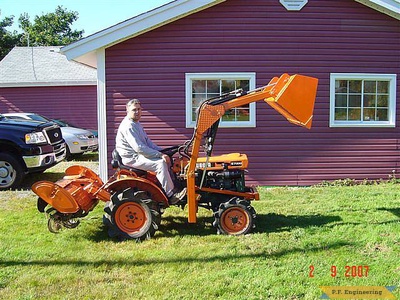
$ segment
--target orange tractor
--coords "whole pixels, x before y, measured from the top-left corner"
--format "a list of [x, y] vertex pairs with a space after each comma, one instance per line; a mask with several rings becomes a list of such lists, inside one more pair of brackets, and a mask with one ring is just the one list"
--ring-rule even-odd
[[[266, 102], [293, 124], [308, 128], [311, 127], [318, 80], [308, 76], [284, 74], [274, 78], [265, 86], [249, 92], [238, 90], [204, 101], [198, 109], [196, 126], [192, 138], [181, 145], [168, 148], [162, 151], [170, 156], [172, 162], [171, 171], [174, 175], [175, 185], [187, 189], [187, 196], [175, 205], [188, 206], [188, 223], [196, 223], [198, 207], [203, 207], [212, 210], [215, 218], [213, 224], [220, 234], [237, 235], [249, 233], [255, 226], [256, 213], [251, 204], [251, 200], [259, 200], [259, 195], [256, 189], [245, 185], [245, 171], [248, 165], [248, 159], [245, 154], [235, 153], [217, 156], [211, 156], [220, 119], [228, 110], [261, 100]], [[96, 173], [84, 166], [73, 166], [66, 169], [64, 177], [56, 182], [42, 181], [36, 182], [31, 189], [39, 196], [38, 205], [39, 212], [46, 212], [48, 219], [48, 227], [51, 232], [56, 232], [63, 227], [74, 228], [79, 224], [79, 219], [86, 216], [95, 208], [99, 201], [105, 202], [103, 222], [108, 229], [109, 236], [124, 239], [144, 240], [153, 236], [160, 225], [162, 214], [170, 205], [166, 196], [154, 174], [123, 165], [115, 149], [112, 155], [112, 165], [116, 173], [104, 183]], [[200, 149], [204, 145], [205, 156], [199, 157]]]

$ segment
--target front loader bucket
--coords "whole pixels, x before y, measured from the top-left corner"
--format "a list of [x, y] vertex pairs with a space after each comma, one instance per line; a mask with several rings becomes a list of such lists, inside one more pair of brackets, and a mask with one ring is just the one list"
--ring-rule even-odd
[[53, 207], [58, 211], [62, 213], [75, 213], [79, 211], [79, 205], [68, 191], [54, 183], [47, 181], [40, 181], [32, 184], [32, 191], [46, 202]]
[[291, 76], [287, 74], [283, 74], [280, 78], [274, 77], [268, 85], [274, 85], [270, 92], [272, 96], [263, 100], [267, 103], [282, 115], [291, 123], [310, 129], [312, 124], [313, 112], [317, 89], [318, 79], [311, 77], [296, 74]]

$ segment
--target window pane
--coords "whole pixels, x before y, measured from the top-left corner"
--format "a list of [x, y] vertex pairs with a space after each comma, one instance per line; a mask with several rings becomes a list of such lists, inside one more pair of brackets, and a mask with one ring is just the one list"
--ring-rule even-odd
[[376, 93], [376, 81], [364, 81], [364, 92], [367, 93]]
[[349, 82], [349, 93], [361, 93], [361, 91], [362, 81], [358, 80], [352, 80], [350, 81]]
[[193, 80], [192, 83], [192, 93], [205, 93], [206, 91], [206, 80]]
[[360, 121], [361, 119], [361, 109], [357, 108], [349, 108], [348, 111], [348, 120], [357, 121], [355, 120]]
[[214, 97], [219, 97], [220, 96], [219, 92], [218, 94], [207, 94], [207, 99], [216, 98]]
[[250, 117], [250, 112], [249, 108], [240, 108], [236, 109], [236, 117], [238, 121], [249, 121]]
[[377, 86], [377, 92], [380, 93], [388, 94], [389, 92], [389, 82], [387, 81], [378, 81]]
[[210, 93], [219, 94], [219, 89], [220, 83], [219, 85], [219, 80], [207, 80], [207, 93]]
[[387, 95], [379, 95], [377, 99], [377, 106], [380, 107], [385, 107], [387, 108], [389, 104], [389, 96]]
[[348, 87], [347, 89], [348, 83], [348, 81], [346, 80], [337, 80], [335, 83], [335, 92], [338, 93], [347, 93], [348, 91]]
[[193, 94], [192, 97], [192, 107], [195, 108], [199, 107], [200, 103], [206, 99], [206, 94], [204, 93], [202, 94]]
[[347, 95], [345, 94], [336, 94], [335, 97], [335, 106], [338, 107], [347, 107]]
[[361, 107], [361, 95], [350, 95], [349, 98], [349, 107]]
[[249, 108], [237, 108], [227, 111], [225, 114], [222, 118], [223, 121], [249, 121], [250, 119], [250, 112]]
[[364, 98], [364, 107], [375, 107], [376, 105], [376, 96], [374, 95], [365, 95]]
[[235, 84], [235, 80], [222, 80], [222, 93], [227, 93], [236, 89]]
[[250, 90], [249, 85], [249, 80], [236, 80], [236, 89], [242, 88], [244, 91], [248, 91]]
[[223, 121], [236, 121], [235, 114], [235, 110], [233, 109], [226, 111], [222, 118]]
[[375, 109], [373, 108], [365, 108], [363, 114], [364, 112], [364, 121], [375, 121]]
[[192, 111], [192, 120], [195, 121], [196, 121], [197, 115], [196, 110], [198, 109], [193, 108]]
[[335, 120], [347, 120], [347, 109], [345, 108], [341, 108], [339, 109], [335, 109]]
[[390, 120], [388, 118], [388, 109], [377, 109], [377, 121], [386, 121]]

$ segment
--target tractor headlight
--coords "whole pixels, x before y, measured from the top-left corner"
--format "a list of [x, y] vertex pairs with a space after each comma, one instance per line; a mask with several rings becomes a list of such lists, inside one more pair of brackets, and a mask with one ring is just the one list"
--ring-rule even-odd
[[47, 141], [45, 135], [41, 132], [33, 132], [35, 133], [31, 133], [25, 134], [25, 143], [28, 144], [37, 144], [46, 143]]

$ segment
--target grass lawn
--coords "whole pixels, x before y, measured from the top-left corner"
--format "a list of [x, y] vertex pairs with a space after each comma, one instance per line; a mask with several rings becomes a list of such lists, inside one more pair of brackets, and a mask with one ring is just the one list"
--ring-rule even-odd
[[[16, 191], [0, 191], [0, 299], [319, 299], [322, 294], [319, 286], [398, 286], [392, 293], [400, 298], [400, 185], [391, 183], [372, 185], [313, 187], [301, 188], [261, 188], [261, 201], [252, 202], [257, 212], [257, 230], [249, 235], [236, 237], [217, 235], [212, 225], [213, 218], [210, 211], [200, 209], [198, 224], [187, 224], [186, 211], [176, 208], [166, 209], [160, 229], [153, 239], [138, 244], [133, 241], [119, 242], [109, 239], [102, 223], [102, 203], [84, 219], [78, 228], [55, 234], [48, 233], [45, 216], [36, 210], [36, 198], [28, 186], [40, 177], [31, 177], [26, 188]], [[52, 181], [62, 177], [62, 172], [69, 163], [65, 162], [45, 172], [41, 176]], [[95, 168], [97, 164], [90, 161], [76, 162]]]

